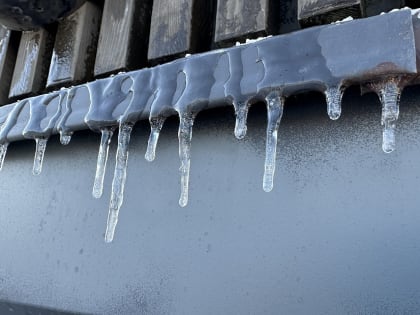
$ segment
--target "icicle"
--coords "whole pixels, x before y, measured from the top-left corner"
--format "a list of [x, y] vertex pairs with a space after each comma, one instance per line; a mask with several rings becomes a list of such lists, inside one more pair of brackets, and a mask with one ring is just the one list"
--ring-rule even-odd
[[264, 173], [263, 182], [263, 187], [264, 191], [269, 192], [273, 189], [273, 182], [275, 169], [277, 145], [277, 138], [278, 130], [283, 113], [284, 99], [280, 96], [278, 92], [272, 92], [266, 97], [266, 101], [268, 114], [267, 137], [266, 142], [266, 153]]
[[155, 118], [151, 118], [150, 121], [151, 128], [151, 132], [149, 137], [147, 150], [145, 155], [145, 159], [150, 162], [152, 162], [155, 158], [156, 148], [160, 133], [161, 130], [163, 126], [165, 119], [164, 117], [157, 117]]
[[66, 123], [68, 119], [72, 112], [72, 104], [77, 88], [72, 87], [68, 90], [63, 90], [60, 95], [60, 106], [63, 107], [64, 99], [65, 101], [65, 106], [64, 104], [65, 109], [64, 113], [58, 124], [57, 129], [59, 131], [60, 137], [60, 143], [63, 145], [67, 145], [70, 143], [73, 133], [73, 132], [68, 129], [66, 125]]
[[326, 89], [325, 94], [327, 102], [327, 108], [328, 114], [331, 120], [336, 120], [340, 118], [341, 114], [341, 104], [343, 93], [342, 87], [340, 86], [332, 86], [334, 87], [329, 87]]
[[235, 126], [235, 130], [234, 132], [237, 139], [242, 139], [246, 136], [247, 130], [247, 118], [249, 107], [249, 106], [248, 102], [236, 102], [234, 101], [235, 112], [236, 118]]
[[399, 116], [399, 103], [400, 95], [401, 91], [396, 82], [391, 80], [391, 81], [386, 83], [384, 87], [380, 91], [380, 97], [382, 105], [382, 115], [381, 122], [384, 127], [383, 132], [383, 141], [382, 148], [385, 153], [390, 153], [395, 150], [395, 136], [396, 122]]
[[382, 112], [381, 123], [383, 126], [383, 137], [382, 148], [385, 153], [392, 153], [395, 149], [395, 138], [396, 122], [399, 116], [399, 104], [401, 92], [401, 89], [399, 84], [400, 80], [399, 78], [394, 78], [386, 81], [377, 83], [373, 83], [369, 85], [379, 96], [382, 106]]
[[112, 185], [112, 189], [107, 225], [105, 236], [105, 242], [112, 242], [114, 235], [116, 226], [118, 221], [118, 217], [119, 211], [123, 202], [123, 197], [125, 181], [126, 181], [127, 169], [129, 143], [133, 124], [129, 123], [120, 124], [118, 139], [118, 145], [116, 159], [116, 163]]
[[42, 170], [43, 162], [48, 139], [46, 138], [35, 138], [36, 144], [36, 148], [34, 160], [33, 171], [33, 175], [37, 175], [41, 174]]
[[181, 193], [179, 201], [179, 205], [182, 207], [186, 206], [188, 202], [188, 197], [190, 165], [190, 152], [192, 136], [192, 128], [194, 123], [195, 115], [191, 113], [185, 113], [180, 115], [180, 124], [178, 133], [179, 143], [179, 154], [181, 162], [180, 172], [181, 174]]
[[93, 188], [92, 192], [93, 198], [100, 198], [103, 193], [103, 185], [106, 168], [109, 153], [109, 149], [111, 141], [113, 134], [113, 129], [109, 128], [102, 128], [101, 131], [101, 140], [98, 154], [96, 171]]
[[7, 151], [7, 149], [9, 144], [10, 143], [6, 142], [2, 144], [0, 144], [0, 171], [2, 170], [5, 158]]
[[71, 141], [72, 135], [73, 134], [69, 133], [60, 132], [60, 143], [63, 145], [68, 145]]

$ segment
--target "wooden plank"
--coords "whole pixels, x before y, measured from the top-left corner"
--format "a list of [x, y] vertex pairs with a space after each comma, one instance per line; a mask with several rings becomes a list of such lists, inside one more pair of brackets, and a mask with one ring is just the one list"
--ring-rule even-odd
[[52, 33], [45, 29], [41, 29], [36, 31], [23, 32], [20, 43], [9, 95], [10, 98], [20, 97], [39, 92], [44, 88], [47, 76], [52, 53], [53, 39]]
[[96, 5], [91, 2], [87, 2], [70, 16], [59, 22], [47, 83], [48, 87], [59, 85], [65, 85], [69, 83], [76, 83], [89, 80], [93, 77], [93, 67], [96, 53], [96, 46], [98, 37], [101, 14], [101, 9]]
[[363, 0], [298, 0], [298, 17], [300, 24], [304, 27], [320, 24], [326, 24], [343, 19], [349, 16], [356, 18], [363, 16], [362, 7]]
[[99, 76], [124, 70], [126, 71], [140, 68], [146, 64], [151, 14], [151, 0], [145, 0], [137, 1], [135, 0], [105, 0], [104, 9], [98, 46], [94, 71], [95, 76]]
[[0, 104], [6, 104], [8, 101], [8, 96], [17, 54], [17, 33], [13, 33], [0, 25]]
[[213, 17], [214, 5], [213, 1], [199, 0], [155, 0], [153, 3], [153, 8], [149, 41], [148, 58], [152, 63], [169, 59], [189, 53], [201, 52], [210, 49], [212, 36]]
[[254, 0], [217, 0], [217, 6], [215, 36], [215, 43], [220, 45], [222, 43], [233, 43], [237, 41], [242, 41], [247, 38], [252, 38], [269, 35], [275, 33], [279, 28], [279, 17], [274, 18], [273, 12], [279, 15], [279, 7], [280, 1]]

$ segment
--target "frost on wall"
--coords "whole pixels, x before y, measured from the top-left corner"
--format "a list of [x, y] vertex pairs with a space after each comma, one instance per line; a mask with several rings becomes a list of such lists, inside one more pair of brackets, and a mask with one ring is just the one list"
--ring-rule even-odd
[[[117, 75], [78, 86], [23, 100], [0, 109], [1, 126], [0, 133], [0, 169], [3, 164], [9, 142], [24, 138], [36, 140], [33, 174], [40, 175], [48, 139], [51, 135], [59, 133], [62, 145], [67, 145], [75, 131], [88, 128], [101, 134], [95, 177], [93, 181], [92, 196], [99, 199], [102, 195], [110, 143], [114, 132], [118, 128], [118, 144], [105, 239], [107, 243], [113, 240], [120, 210], [123, 204], [131, 132], [136, 121], [149, 119], [151, 129], [145, 157], [149, 162], [154, 160], [160, 132], [167, 117], [175, 114], [179, 116], [180, 122], [178, 129], [181, 190], [179, 204], [183, 207], [187, 205], [191, 158], [192, 130], [197, 113], [207, 108], [233, 104], [236, 116], [234, 134], [239, 139], [246, 137], [248, 109], [253, 103], [263, 101], [267, 107], [266, 154], [262, 189], [268, 192], [272, 190], [275, 173], [278, 129], [281, 121], [285, 99], [291, 95], [310, 90], [320, 91], [326, 95], [327, 113], [332, 120], [337, 120], [341, 114], [341, 101], [345, 88], [352, 84], [362, 84], [365, 89], [377, 93], [382, 103], [383, 150], [388, 153], [394, 150], [399, 97], [404, 86], [416, 81], [417, 75], [415, 40], [411, 11], [405, 10], [367, 19], [313, 28], [290, 34], [269, 38], [223, 50], [219, 50], [192, 56], [152, 68]], [[357, 35], [368, 30], [370, 34], [364, 38]], [[87, 104], [80, 101], [80, 92], [89, 96], [82, 98]]]

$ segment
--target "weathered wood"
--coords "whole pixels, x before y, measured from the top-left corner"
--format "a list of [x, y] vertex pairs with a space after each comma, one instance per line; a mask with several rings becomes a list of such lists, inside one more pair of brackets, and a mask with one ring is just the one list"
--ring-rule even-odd
[[279, 15], [280, 7], [279, 8], [280, 1], [262, 0], [217, 0], [217, 8], [215, 34], [215, 43], [220, 45], [222, 43], [233, 43], [236, 41], [241, 41], [247, 38], [254, 38], [260, 36], [264, 36], [277, 33], [280, 23]]
[[0, 27], [0, 104], [6, 104], [8, 100], [8, 95], [9, 91], [15, 63], [17, 54], [17, 46], [13, 37], [16, 37], [16, 33], [14, 34], [10, 31], [1, 26]]
[[351, 16], [355, 18], [361, 17], [363, 14], [362, 0], [298, 0], [298, 18], [301, 25], [305, 27], [308, 26], [320, 24], [327, 24]]
[[30, 94], [38, 93], [45, 85], [51, 58], [53, 39], [52, 32], [50, 32], [45, 29], [41, 29], [36, 31], [23, 32], [20, 43], [11, 86], [9, 94], [9, 98], [21, 97]]
[[214, 5], [213, 1], [199, 0], [155, 0], [153, 4], [153, 9], [149, 42], [148, 57], [149, 61], [155, 62], [159, 60], [161, 61], [188, 53], [194, 53], [204, 51], [210, 49], [212, 35], [212, 25]]
[[151, 15], [151, 0], [106, 0], [105, 2], [97, 53], [94, 72], [96, 77], [123, 70], [133, 70], [141, 67], [145, 65], [146, 61]]
[[96, 47], [98, 37], [101, 14], [101, 9], [96, 5], [91, 2], [86, 2], [84, 5], [71, 15], [60, 22], [58, 26], [56, 38], [47, 82], [47, 87], [55, 86], [59, 84], [64, 85], [67, 83], [76, 83], [92, 79]]

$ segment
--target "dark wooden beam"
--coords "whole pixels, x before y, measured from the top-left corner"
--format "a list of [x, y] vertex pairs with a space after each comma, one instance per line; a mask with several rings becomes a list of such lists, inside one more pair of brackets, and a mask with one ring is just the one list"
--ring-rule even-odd
[[99, 31], [101, 16], [101, 9], [95, 4], [87, 1], [84, 5], [71, 15], [60, 22], [58, 26], [56, 38], [47, 83], [48, 87], [60, 85], [67, 85], [90, 80], [93, 76], [93, 69], [95, 58], [95, 54]]
[[420, 1], [418, 0], [405, 0], [405, 5], [411, 8], [419, 8], [420, 6]]
[[[377, 15], [383, 12], [388, 12], [392, 10], [393, 9], [397, 9], [402, 7], [406, 4], [404, 0], [364, 0], [364, 5], [365, 9], [364, 11], [366, 16], [372, 16]], [[419, 2], [418, 0], [416, 1]]]
[[295, 31], [300, 29], [300, 25], [298, 21], [298, 15], [297, 10], [298, 5], [297, 0], [280, 0], [279, 15], [274, 14], [274, 18], [278, 18], [280, 21], [279, 34], [283, 34]]
[[215, 6], [214, 0], [154, 0], [150, 33], [148, 55], [148, 59], [153, 63], [161, 62], [185, 55], [187, 53], [195, 53], [204, 51], [210, 49], [212, 36], [213, 14]]
[[151, 11], [151, 0], [105, 0], [100, 34], [95, 65], [94, 72], [95, 76], [101, 76], [112, 73], [137, 69], [145, 65], [147, 58], [147, 51], [150, 25]]

